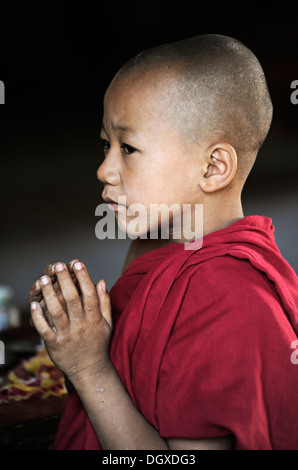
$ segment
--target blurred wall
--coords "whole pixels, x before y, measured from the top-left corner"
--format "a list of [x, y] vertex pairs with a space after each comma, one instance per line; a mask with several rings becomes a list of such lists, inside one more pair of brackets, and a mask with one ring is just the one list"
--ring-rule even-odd
[[265, 13], [252, 7], [216, 6], [209, 9], [197, 2], [177, 3], [149, 1], [138, 2], [134, 1], [120, 2], [110, 1], [105, 3], [97, 2], [97, 8], [70, 5], [66, 2], [59, 3], [59, 7], [36, 5], [27, 2], [20, 6], [7, 6], [3, 14], [0, 36], [0, 78], [5, 84], [6, 103], [0, 107], [1, 209], [0, 284], [9, 284], [14, 288], [18, 307], [26, 307], [26, 294], [31, 284], [49, 262], [79, 258], [85, 262], [95, 280], [105, 277], [110, 288], [121, 272], [129, 240], [115, 240], [99, 241], [95, 236], [95, 208], [101, 201], [102, 187], [96, 179], [96, 170], [102, 160], [102, 155], [98, 144], [104, 91], [117, 69], [132, 55], [147, 47], [202, 33], [219, 33], [236, 37], [252, 49], [263, 65], [274, 104], [274, 118], [270, 135], [261, 150], [255, 166], [243, 192], [244, 214], [257, 214], [271, 216], [276, 229], [277, 242], [284, 256], [298, 273], [298, 259], [296, 243], [298, 236], [297, 208], [298, 142], [297, 132], [298, 106], [290, 103], [291, 82], [298, 79], [298, 36], [294, 6], [272, 6]]

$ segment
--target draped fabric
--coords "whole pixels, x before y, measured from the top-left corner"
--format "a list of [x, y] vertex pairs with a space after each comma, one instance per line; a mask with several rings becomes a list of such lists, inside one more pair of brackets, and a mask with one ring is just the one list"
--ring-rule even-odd
[[[185, 249], [183, 244], [173, 243], [138, 257], [129, 266], [110, 291], [112, 306], [114, 330], [110, 348], [110, 356], [114, 366], [135, 405], [164, 438], [179, 437], [192, 439], [209, 438], [233, 434], [236, 449], [298, 449], [298, 365], [294, 359], [298, 328], [298, 279], [294, 271], [282, 256], [275, 242], [274, 229], [271, 219], [258, 216], [248, 216], [223, 229], [204, 236], [202, 248], [195, 250], [197, 241], [193, 242], [193, 249]], [[52, 449], [101, 449], [92, 426], [76, 392], [69, 397]]]

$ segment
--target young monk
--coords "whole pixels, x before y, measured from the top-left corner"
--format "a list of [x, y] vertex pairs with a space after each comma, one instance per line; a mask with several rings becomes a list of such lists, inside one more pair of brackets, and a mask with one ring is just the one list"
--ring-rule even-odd
[[[75, 389], [69, 399], [53, 445], [53, 449], [298, 449], [298, 399], [297, 329], [298, 282], [296, 274], [276, 248], [272, 219], [259, 216], [244, 217], [241, 202], [242, 189], [271, 124], [272, 106], [262, 68], [253, 53], [237, 40], [219, 35], [204, 35], [149, 49], [139, 54], [121, 68], [106, 91], [101, 136], [104, 143], [105, 158], [96, 175], [104, 185], [103, 197], [115, 212], [119, 225], [134, 219], [128, 208], [134, 203], [142, 204], [150, 213], [150, 204], [179, 204], [191, 204], [193, 216], [196, 204], [203, 204], [203, 246], [195, 239], [191, 250], [183, 234], [177, 239], [170, 224], [170, 242], [137, 239], [132, 244], [124, 273], [108, 293], [103, 278], [94, 286], [86, 267], [80, 260], [74, 260], [67, 266], [61, 262], [48, 266], [29, 293], [33, 323], [40, 334], [53, 361], [64, 373]], [[145, 234], [150, 230], [150, 218], [142, 229]], [[126, 196], [126, 204], [117, 204], [119, 196]], [[48, 321], [44, 317], [43, 306], [47, 311]]]

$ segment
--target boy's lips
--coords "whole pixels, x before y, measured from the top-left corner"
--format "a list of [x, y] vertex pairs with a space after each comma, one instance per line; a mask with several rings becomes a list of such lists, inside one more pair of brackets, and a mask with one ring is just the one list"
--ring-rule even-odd
[[118, 204], [118, 202], [114, 201], [116, 200], [110, 198], [106, 196], [102, 196], [103, 200], [107, 203], [108, 203], [111, 209], [116, 210], [119, 208], [117, 207], [124, 207], [124, 205], [122, 204]]

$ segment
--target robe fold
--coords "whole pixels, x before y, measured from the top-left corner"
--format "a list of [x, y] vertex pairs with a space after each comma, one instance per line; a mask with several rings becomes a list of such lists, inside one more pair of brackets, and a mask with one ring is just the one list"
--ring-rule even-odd
[[[248, 216], [223, 229], [204, 236], [201, 249], [186, 249], [183, 244], [173, 243], [142, 255], [134, 260], [110, 290], [114, 328], [110, 349], [110, 358], [134, 404], [164, 438], [178, 438], [201, 439], [233, 434], [236, 449], [293, 449], [298, 450], [298, 349], [298, 282], [297, 275], [281, 254], [275, 242], [274, 229], [270, 217]], [[100, 444], [78, 395], [74, 392], [70, 397], [60, 422], [52, 449], [101, 449]]]

